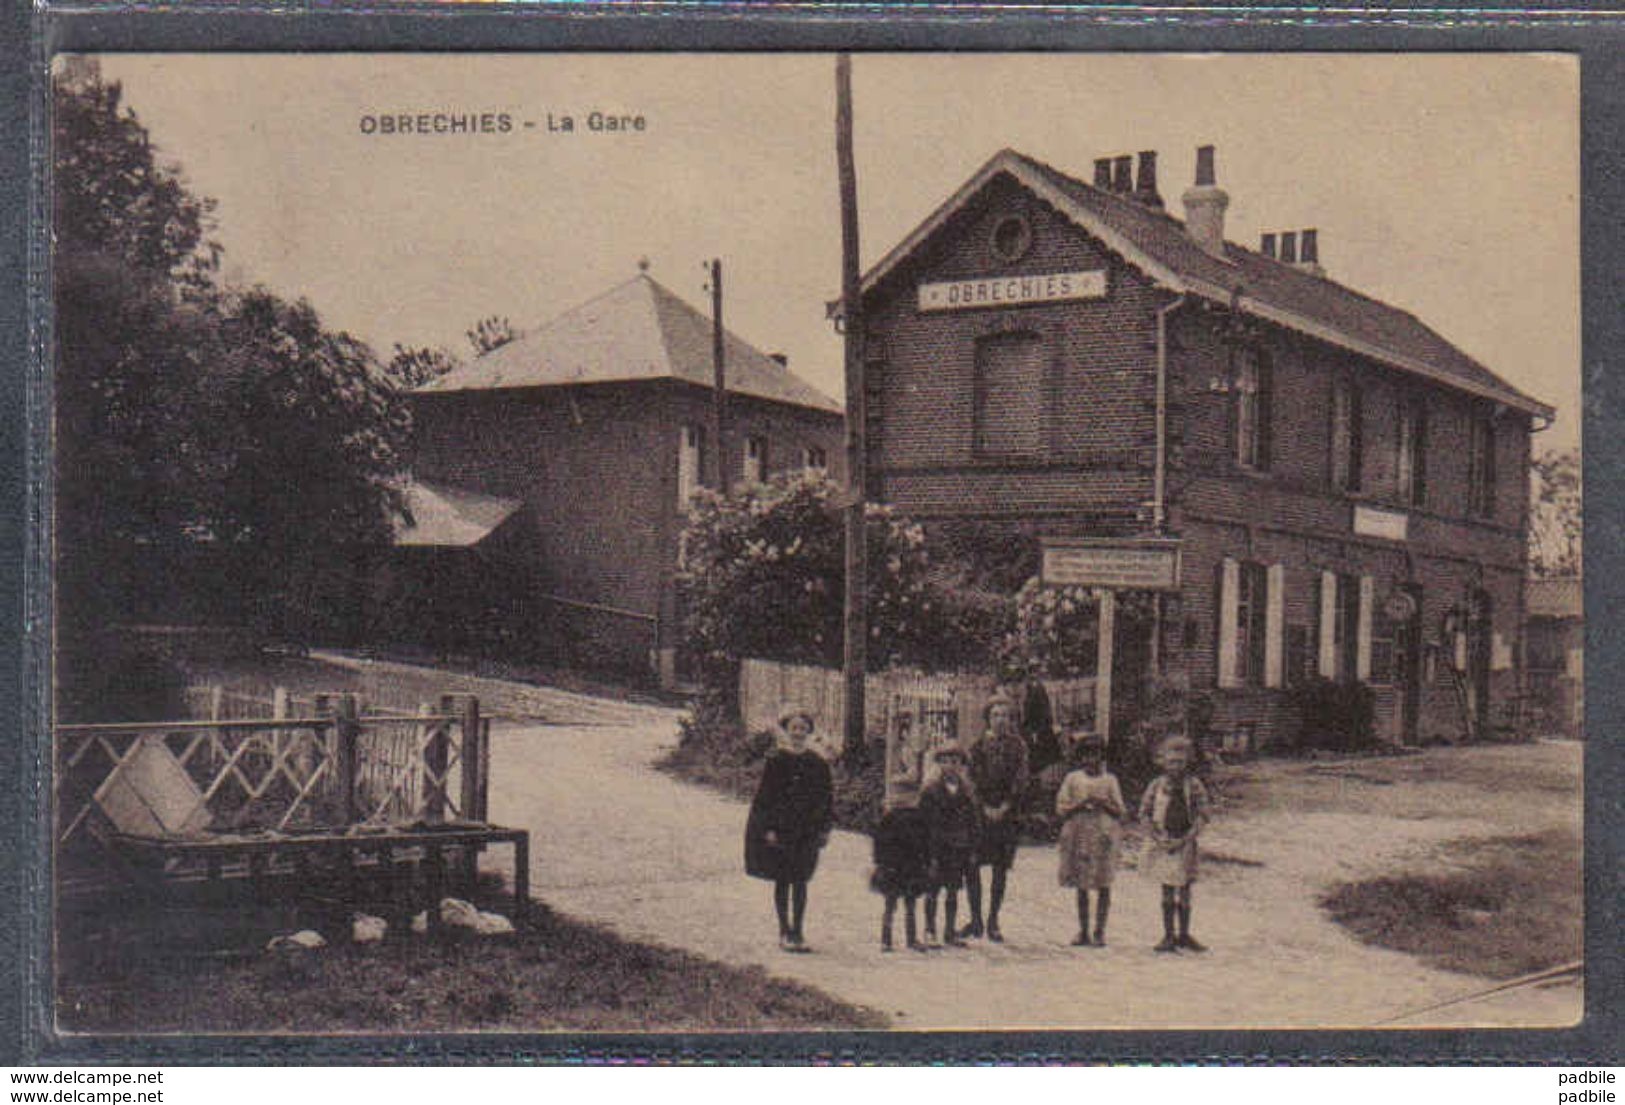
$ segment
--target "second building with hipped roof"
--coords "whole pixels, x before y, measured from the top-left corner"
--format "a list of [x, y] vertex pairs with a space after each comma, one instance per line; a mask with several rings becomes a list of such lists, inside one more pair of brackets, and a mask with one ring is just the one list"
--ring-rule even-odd
[[514, 504], [513, 510], [462, 511], [495, 522], [487, 534], [472, 524], [404, 528], [398, 542], [419, 547], [443, 538], [459, 546], [452, 554], [476, 565], [460, 574], [486, 578], [502, 593], [469, 599], [495, 620], [520, 619], [522, 637], [554, 659], [582, 666], [655, 674], [666, 684], [676, 681], [682, 631], [676, 580], [680, 539], [687, 503], [699, 487], [718, 487], [724, 470], [730, 485], [763, 481], [782, 471], [839, 467], [843, 438], [842, 406], [791, 372], [785, 361], [727, 333], [724, 342], [727, 402], [726, 441], [715, 442], [713, 321], [644, 272], [411, 393], [417, 438], [413, 474], [421, 501]]

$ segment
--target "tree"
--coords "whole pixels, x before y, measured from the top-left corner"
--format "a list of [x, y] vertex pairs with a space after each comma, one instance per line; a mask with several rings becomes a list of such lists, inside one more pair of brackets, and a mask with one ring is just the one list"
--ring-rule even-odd
[[63, 67], [54, 83], [56, 366], [56, 506], [59, 608], [67, 622], [119, 621], [134, 616], [240, 616], [242, 595], [282, 597], [326, 566], [352, 567], [355, 555], [388, 539], [392, 513], [399, 510], [406, 424], [404, 409], [367, 346], [348, 335], [327, 331], [308, 302], [287, 303], [263, 288], [237, 292], [218, 285], [219, 248], [210, 239], [213, 203], [188, 191], [178, 167], [159, 165], [149, 134], [92, 64]]
[[465, 334], [477, 356], [486, 354], [521, 337], [522, 333], [514, 328], [507, 317], [490, 316], [481, 320]]
[[454, 355], [440, 348], [424, 347], [404, 347], [397, 343], [394, 347], [394, 354], [384, 367], [384, 373], [399, 390], [408, 391], [415, 390], [460, 367], [461, 363]]
[[1531, 460], [1529, 532], [1530, 572], [1537, 577], [1579, 575], [1582, 569], [1582, 548], [1583, 528], [1580, 460], [1577, 448], [1549, 450]]

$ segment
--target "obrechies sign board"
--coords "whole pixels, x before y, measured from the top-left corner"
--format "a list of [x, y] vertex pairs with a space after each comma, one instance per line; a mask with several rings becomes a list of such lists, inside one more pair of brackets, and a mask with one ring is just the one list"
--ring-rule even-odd
[[946, 282], [921, 283], [918, 288], [918, 305], [922, 312], [1023, 305], [1103, 298], [1107, 293], [1107, 276], [1104, 270], [1017, 276], [980, 277]]

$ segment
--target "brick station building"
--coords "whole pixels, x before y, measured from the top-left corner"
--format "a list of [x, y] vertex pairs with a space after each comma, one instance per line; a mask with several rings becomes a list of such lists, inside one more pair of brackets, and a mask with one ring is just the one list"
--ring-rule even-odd
[[[1214, 732], [1278, 741], [1298, 726], [1289, 689], [1318, 675], [1375, 689], [1377, 734], [1391, 741], [1457, 736], [1492, 723], [1517, 692], [1524, 611], [1526, 475], [1532, 433], [1550, 422], [1552, 409], [1508, 384], [1410, 314], [1338, 284], [1322, 271], [1316, 230], [1264, 235], [1256, 251], [1225, 240], [1226, 193], [1217, 185], [1213, 147], [1202, 148], [1181, 221], [1164, 211], [1152, 154], [1099, 160], [1092, 184], [1008, 149], [996, 155], [868, 273], [862, 282], [867, 339], [868, 494], [922, 519], [963, 519], [1041, 546], [1045, 582], [1100, 586], [1104, 644], [1097, 662], [1097, 708], [1125, 724], [1155, 673], [1212, 700]], [[1122, 590], [1154, 592], [1150, 622], [1109, 618]]]
[[[466, 616], [501, 610], [524, 623], [503, 629], [507, 638], [573, 664], [655, 674], [667, 685], [675, 680], [681, 631], [675, 577], [686, 503], [699, 487], [718, 485], [719, 461], [727, 465], [731, 487], [789, 470], [842, 468], [842, 407], [791, 372], [783, 358], [761, 352], [731, 333], [726, 334], [727, 436], [720, 451], [713, 438], [713, 322], [644, 273], [426, 385], [411, 395], [417, 439], [414, 466], [414, 523], [397, 534], [398, 561], [425, 566], [421, 587], [433, 590], [435, 580], [458, 581]], [[495, 594], [471, 594], [481, 580]]]

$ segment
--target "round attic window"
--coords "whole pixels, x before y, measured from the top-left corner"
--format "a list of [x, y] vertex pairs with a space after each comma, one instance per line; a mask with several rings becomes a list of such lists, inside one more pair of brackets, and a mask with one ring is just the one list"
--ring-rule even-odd
[[1033, 234], [1031, 226], [1027, 219], [1019, 215], [1007, 215], [997, 220], [992, 229], [990, 237], [991, 252], [997, 260], [1006, 264], [1016, 262], [1026, 255], [1032, 244]]

